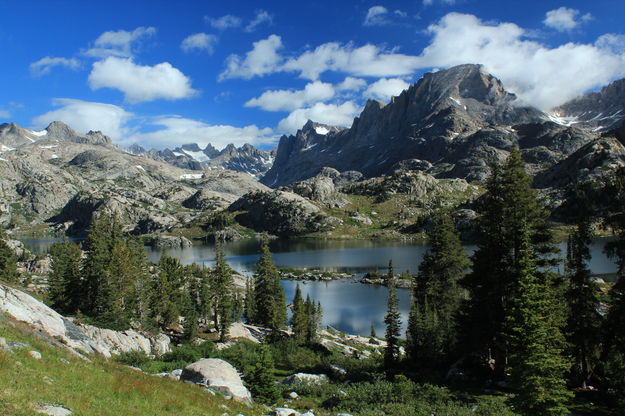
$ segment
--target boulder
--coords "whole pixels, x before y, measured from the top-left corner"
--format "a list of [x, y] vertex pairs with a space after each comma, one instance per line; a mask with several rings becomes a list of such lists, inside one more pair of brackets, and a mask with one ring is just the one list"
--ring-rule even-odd
[[150, 241], [151, 246], [155, 248], [183, 248], [190, 247], [193, 245], [192, 241], [185, 237], [181, 236], [157, 235]]
[[32, 350], [27, 353], [34, 359], [37, 360], [41, 360], [42, 358], [42, 356], [40, 352], [33, 350]]
[[116, 354], [138, 350], [142, 351], [149, 355], [161, 355], [171, 350], [169, 338], [165, 334], [160, 334], [155, 337], [149, 337], [134, 330], [115, 331], [110, 329], [105, 329], [85, 324], [77, 325], [83, 330], [85, 334], [107, 348], [112, 354]]
[[300, 416], [302, 415], [298, 412], [292, 409], [288, 408], [275, 408], [271, 413], [272, 416]]
[[182, 372], [180, 379], [182, 381], [187, 381], [204, 386], [230, 396], [235, 400], [247, 403], [252, 403], [252, 398], [250, 392], [243, 384], [242, 380], [236, 369], [232, 365], [221, 359], [202, 359], [185, 367]]
[[301, 384], [323, 384], [328, 382], [328, 377], [324, 374], [313, 374], [301, 373], [297, 373], [287, 377], [284, 381], [284, 384], [291, 386]]
[[47, 415], [52, 416], [70, 416], [73, 412], [65, 407], [61, 405], [55, 404], [40, 404], [35, 407], [35, 411], [38, 413]]

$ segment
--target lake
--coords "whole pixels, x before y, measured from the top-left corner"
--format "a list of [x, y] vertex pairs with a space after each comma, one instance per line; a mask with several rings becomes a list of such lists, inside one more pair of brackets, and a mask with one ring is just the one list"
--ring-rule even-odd
[[[286, 240], [271, 240], [270, 246], [275, 264], [282, 267], [311, 268], [329, 271], [344, 271], [359, 275], [376, 270], [385, 271], [391, 259], [396, 273], [405, 271], [416, 272], [423, 256], [429, 247], [425, 244], [396, 241], [363, 240], [290, 239]], [[387, 289], [383, 287], [359, 284], [355, 278], [328, 282], [299, 282], [304, 298], [309, 294], [313, 300], [320, 301], [323, 309], [323, 325], [330, 325], [343, 331], [368, 336], [372, 323], [376, 328], [377, 334], [383, 337], [384, 331], [383, 317], [386, 312]], [[224, 250], [230, 266], [237, 271], [246, 274], [252, 274], [260, 249], [259, 241], [253, 239], [224, 243]], [[183, 264], [197, 263], [212, 267], [215, 253], [213, 245], [195, 245], [185, 249], [166, 249], [167, 254], [180, 259]], [[593, 260], [588, 264], [594, 274], [614, 273], [617, 266], [603, 254], [603, 246], [608, 239], [596, 238], [590, 248]], [[35, 253], [44, 253], [53, 243], [61, 239], [25, 239], [24, 244]], [[404, 327], [408, 317], [410, 291], [398, 289], [399, 306]], [[288, 303], [291, 300], [298, 282], [292, 281], [282, 281]], [[148, 256], [151, 261], [158, 261], [164, 250], [148, 248]], [[476, 247], [467, 244], [464, 249], [470, 254]], [[564, 241], [560, 246], [564, 253], [566, 245]]]

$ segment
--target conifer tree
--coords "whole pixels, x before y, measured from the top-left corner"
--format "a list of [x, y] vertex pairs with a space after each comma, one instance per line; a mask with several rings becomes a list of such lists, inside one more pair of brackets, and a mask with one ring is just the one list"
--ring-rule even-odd
[[401, 322], [401, 318], [398, 309], [398, 300], [396, 290], [396, 283], [394, 277], [388, 281], [388, 304], [387, 313], [384, 320], [386, 327], [386, 339], [387, 345], [384, 352], [384, 368], [388, 371], [396, 368], [400, 357], [399, 354], [399, 341]]
[[430, 248], [424, 257], [414, 281], [411, 308], [407, 336], [407, 349], [413, 364], [443, 364], [455, 347], [457, 332], [457, 313], [461, 300], [461, 294], [458, 284], [469, 265], [468, 259], [449, 213], [441, 211], [434, 216], [433, 227], [428, 233]]
[[178, 319], [184, 298], [184, 296], [181, 292], [184, 279], [184, 270], [178, 259], [173, 258], [163, 253], [159, 262], [159, 272], [154, 282], [152, 293], [152, 312], [153, 318], [158, 325], [163, 327], [179, 323]]
[[305, 303], [302, 297], [300, 288], [298, 283], [291, 306], [292, 312], [291, 324], [294, 336], [294, 337], [298, 343], [302, 344], [307, 341], [307, 333], [309, 325], [309, 321], [311, 318], [307, 312]]
[[82, 253], [79, 247], [75, 243], [66, 242], [62, 243], [57, 243], [52, 246], [50, 250], [50, 254], [52, 258], [51, 270], [48, 276], [48, 287], [47, 300], [52, 308], [63, 314], [70, 314], [75, 313], [79, 309], [81, 289], [82, 284], [81, 259]]
[[578, 220], [574, 233], [570, 237], [567, 246], [567, 270], [569, 277], [568, 289], [566, 293], [569, 307], [569, 312], [567, 326], [567, 331], [575, 360], [581, 371], [581, 384], [584, 389], [590, 376], [590, 361], [596, 350], [600, 337], [600, 331], [601, 319], [597, 311], [600, 305], [599, 295], [600, 291], [596, 282], [591, 279], [591, 273], [586, 263], [591, 259], [589, 245], [592, 240], [592, 230], [589, 216], [584, 212]]
[[246, 284], [244, 304], [244, 312], [245, 318], [247, 322], [255, 322], [255, 295], [254, 290], [255, 284], [252, 276], [246, 279]]
[[506, 317], [510, 312], [511, 303], [520, 277], [518, 273], [523, 230], [528, 230], [529, 248], [540, 271], [541, 278], [552, 280], [547, 276], [548, 270], [558, 262], [554, 255], [558, 250], [553, 241], [553, 236], [549, 230], [545, 211], [538, 201], [536, 192], [531, 188], [531, 180], [524, 170], [524, 164], [518, 149], [514, 149], [503, 166], [494, 165], [486, 186], [487, 190], [481, 201], [480, 218], [480, 227], [481, 231], [477, 249], [472, 256], [473, 269], [463, 280], [463, 284], [469, 291], [470, 299], [464, 310], [462, 326], [465, 330], [463, 344], [468, 350], [485, 354], [489, 353], [495, 361], [495, 377], [504, 379], [507, 352], [506, 339], [504, 324]]
[[280, 275], [272, 259], [268, 241], [268, 236], [264, 235], [262, 240], [261, 249], [261, 256], [258, 261], [256, 269], [254, 294], [255, 300], [255, 312], [254, 319], [255, 323], [270, 329], [274, 332], [285, 327], [286, 323], [286, 304], [284, 291], [280, 283]]
[[260, 348], [260, 352], [258, 361], [254, 367], [247, 381], [254, 398], [262, 402], [269, 404], [275, 403], [279, 399], [280, 393], [277, 385], [275, 384], [273, 374], [274, 366], [274, 362], [268, 347], [266, 344], [262, 344]]
[[[518, 251], [518, 282], [511, 303], [511, 312], [507, 319], [508, 331], [508, 338], [510, 342], [510, 368], [512, 385], [517, 392], [511, 400], [515, 410], [526, 416], [559, 416], [569, 414], [565, 405], [572, 395], [567, 389], [564, 377], [569, 365], [563, 356], [565, 341], [560, 327], [561, 321], [558, 317], [553, 315], [555, 300], [549, 282], [539, 277], [528, 239]], [[524, 230], [525, 238], [528, 238], [528, 230]]]
[[214, 296], [212, 303], [215, 310], [214, 314], [215, 326], [218, 330], [220, 335], [220, 341], [223, 342], [227, 340], [229, 336], [229, 328], [233, 321], [234, 297], [234, 284], [232, 275], [232, 271], [226, 262], [221, 242], [218, 240], [215, 247], [216, 253], [216, 261], [215, 268], [213, 272], [213, 285], [212, 289]]
[[0, 281], [12, 283], [17, 281], [17, 259], [13, 250], [9, 247], [5, 241], [6, 237], [5, 231], [0, 231]]

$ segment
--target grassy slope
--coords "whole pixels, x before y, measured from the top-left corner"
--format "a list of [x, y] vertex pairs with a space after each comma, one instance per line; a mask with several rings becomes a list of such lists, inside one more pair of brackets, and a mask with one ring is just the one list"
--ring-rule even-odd
[[[132, 415], [222, 415], [225, 409], [218, 406], [225, 403], [230, 410], [228, 414], [234, 415], [240, 413], [247, 415], [263, 413], [259, 408], [253, 408], [212, 395], [197, 387], [189, 384], [148, 375], [116, 363], [98, 358], [88, 362], [76, 358], [63, 348], [55, 347], [46, 340], [36, 337], [28, 327], [0, 316], [0, 337], [5, 337], [8, 342], [17, 341], [29, 344], [29, 348], [17, 350], [11, 354], [0, 350], [0, 415], [34, 415], [33, 407], [38, 403], [59, 403], [81, 416]], [[29, 349], [39, 351], [43, 358], [35, 361], [28, 353]], [[62, 362], [68, 360], [69, 364]]]

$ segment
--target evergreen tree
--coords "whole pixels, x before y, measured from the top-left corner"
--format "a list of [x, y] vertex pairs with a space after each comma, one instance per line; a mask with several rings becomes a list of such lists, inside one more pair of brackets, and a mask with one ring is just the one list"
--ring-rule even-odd
[[0, 230], [0, 281], [12, 283], [17, 281], [17, 259], [15, 254], [5, 241], [7, 239], [5, 232]]
[[413, 285], [412, 303], [407, 335], [407, 349], [412, 362], [421, 365], [444, 364], [455, 347], [457, 332], [457, 313], [462, 297], [458, 283], [469, 265], [468, 259], [449, 213], [441, 211], [435, 215], [432, 228], [428, 233], [430, 248], [424, 257]]
[[[511, 311], [506, 323], [509, 327], [510, 353], [510, 369], [512, 385], [517, 393], [512, 399], [515, 410], [526, 416], [558, 416], [569, 414], [565, 404], [572, 395], [567, 389], [564, 377], [569, 365], [563, 357], [564, 337], [560, 329], [561, 320], [553, 314], [556, 300], [553, 296], [553, 291], [548, 282], [538, 276], [528, 240], [518, 251], [517, 274], [518, 280], [511, 306]], [[525, 230], [526, 239], [529, 231]]]
[[247, 322], [254, 322], [255, 318], [255, 298], [254, 289], [255, 285], [252, 277], [246, 279], [246, 284], [244, 304], [244, 312], [245, 318]]
[[590, 375], [590, 361], [595, 352], [599, 342], [601, 319], [597, 311], [600, 305], [599, 295], [600, 291], [598, 285], [591, 278], [591, 273], [586, 263], [591, 259], [590, 251], [588, 247], [592, 240], [592, 233], [589, 215], [583, 214], [579, 219], [574, 232], [570, 237], [567, 246], [567, 270], [569, 278], [567, 297], [569, 308], [567, 331], [576, 362], [580, 369], [582, 387], [585, 388]]
[[48, 276], [48, 285], [47, 300], [52, 308], [63, 314], [72, 314], [78, 311], [80, 304], [80, 293], [82, 285], [81, 260], [82, 253], [79, 247], [75, 243], [66, 242], [62, 243], [57, 243], [52, 246], [50, 250], [50, 254], [52, 258], [51, 270]]
[[495, 360], [495, 377], [504, 378], [507, 353], [506, 338], [504, 326], [506, 317], [510, 312], [511, 303], [520, 277], [518, 273], [523, 230], [528, 230], [529, 248], [540, 271], [536, 273], [543, 279], [553, 280], [548, 276], [549, 270], [558, 262], [554, 255], [558, 251], [548, 227], [546, 212], [538, 202], [536, 193], [531, 187], [531, 180], [524, 170], [524, 165], [519, 150], [514, 148], [503, 166], [494, 165], [486, 186], [487, 190], [481, 201], [480, 218], [480, 227], [481, 231], [477, 249], [472, 256], [473, 269], [463, 280], [463, 284], [469, 291], [470, 299], [464, 310], [462, 326], [465, 330], [463, 344], [470, 351], [488, 354]]
[[308, 313], [306, 306], [302, 297], [300, 288], [298, 283], [291, 306], [292, 312], [291, 324], [294, 336], [294, 337], [298, 343], [302, 344], [307, 341], [307, 333], [309, 326], [310, 315]]
[[220, 341], [223, 342], [227, 340], [229, 336], [229, 328], [233, 321], [234, 297], [234, 283], [232, 275], [232, 271], [226, 261], [221, 243], [218, 239], [216, 243], [216, 261], [215, 268], [213, 272], [213, 285], [212, 289], [214, 297], [212, 302], [215, 310], [214, 314], [215, 326], [218, 330], [220, 335]]
[[180, 310], [184, 300], [184, 296], [181, 292], [184, 280], [184, 270], [178, 259], [173, 258], [163, 253], [159, 262], [159, 272], [153, 284], [151, 308], [153, 319], [159, 326], [165, 327], [171, 325], [178, 324], [178, 319], [180, 315]]
[[286, 304], [284, 291], [280, 283], [280, 275], [272, 259], [268, 241], [268, 236], [265, 234], [262, 239], [261, 254], [256, 266], [254, 295], [255, 301], [255, 307], [254, 322], [260, 325], [270, 329], [274, 332], [285, 327], [286, 323]]
[[370, 333], [370, 337], [373, 338], [377, 338], [376, 328], [375, 327], [374, 323], [371, 324]]
[[398, 309], [398, 300], [396, 290], [396, 283], [394, 277], [388, 281], [388, 309], [384, 321], [386, 325], [386, 339], [387, 345], [384, 352], [384, 366], [387, 371], [396, 368], [400, 357], [399, 350], [399, 339], [401, 323], [401, 318]]
[[280, 392], [278, 386], [275, 384], [273, 375], [274, 367], [274, 362], [268, 347], [266, 344], [262, 344], [260, 348], [260, 352], [258, 361], [254, 367], [247, 381], [254, 398], [264, 403], [271, 404], [276, 402], [280, 396]]

